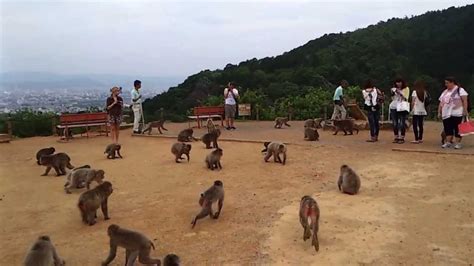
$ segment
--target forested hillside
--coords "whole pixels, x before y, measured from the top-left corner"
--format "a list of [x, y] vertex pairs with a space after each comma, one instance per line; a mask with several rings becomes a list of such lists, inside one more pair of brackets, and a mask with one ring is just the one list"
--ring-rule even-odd
[[[431, 12], [411, 18], [396, 18], [348, 33], [327, 34], [279, 56], [248, 60], [237, 65], [228, 64], [225, 68], [213, 71], [205, 70], [189, 77], [181, 84], [145, 102], [144, 106], [146, 117], [152, 119], [157, 117], [160, 108], [164, 108], [167, 118], [178, 120], [186, 115], [193, 106], [208, 104], [221, 104], [222, 87], [229, 81], [235, 81], [243, 94], [242, 102], [258, 104], [263, 118], [270, 118], [275, 115], [285, 113], [290, 105], [294, 108], [295, 118], [304, 118], [320, 115], [322, 111], [321, 105], [328, 104], [335, 84], [342, 79], [348, 80], [351, 85], [356, 86], [369, 78], [373, 79], [378, 87], [388, 90], [392, 80], [401, 74], [411, 85], [416, 78], [423, 78], [429, 85], [430, 92], [436, 96], [441, 91], [443, 78], [448, 75], [454, 75], [471, 93], [474, 85], [474, 4], [463, 7]], [[349, 91], [354, 95], [358, 95], [358, 88], [354, 87]]]

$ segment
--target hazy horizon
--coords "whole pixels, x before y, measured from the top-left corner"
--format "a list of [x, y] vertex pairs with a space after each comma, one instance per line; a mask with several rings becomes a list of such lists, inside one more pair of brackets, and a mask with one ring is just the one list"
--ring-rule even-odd
[[1, 0], [0, 4], [2, 35], [0, 50], [0, 73], [11, 72], [42, 72], [71, 75], [93, 74], [102, 75], [131, 75], [157, 77], [185, 77], [205, 69], [221, 69], [228, 63], [237, 64], [248, 59], [275, 56], [291, 50], [325, 34], [330, 33], [351, 31], [395, 17], [419, 15], [429, 11], [445, 9], [451, 6], [461, 6], [473, 3], [469, 1], [420, 1], [415, 3], [407, 1], [386, 2], [374, 1], [335, 1], [330, 3], [317, 1], [300, 1], [288, 2], [274, 1], [242, 2], [161, 1], [157, 2], [145, 1], [98, 2], [84, 1], [13, 1]]

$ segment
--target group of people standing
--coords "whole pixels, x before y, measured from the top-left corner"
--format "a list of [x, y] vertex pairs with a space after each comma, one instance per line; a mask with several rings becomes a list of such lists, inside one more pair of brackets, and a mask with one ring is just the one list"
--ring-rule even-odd
[[[415, 81], [413, 85], [414, 88], [411, 94], [411, 101], [409, 100], [410, 94], [410, 89], [402, 78], [396, 78], [390, 91], [391, 95], [391, 101], [389, 105], [389, 113], [393, 128], [394, 138], [393, 143], [401, 144], [405, 143], [405, 137], [407, 121], [409, 114], [412, 113], [412, 121], [414, 136], [414, 140], [410, 143], [417, 144], [423, 143], [423, 125], [425, 116], [428, 114], [427, 109], [429, 104], [431, 104], [431, 98], [427, 90], [424, 82], [420, 80]], [[462, 138], [459, 134], [458, 126], [462, 123], [464, 117], [468, 117], [468, 93], [456, 81], [454, 77], [446, 77], [444, 81], [445, 88], [439, 98], [438, 113], [438, 117], [442, 119], [443, 123], [443, 131], [446, 138], [446, 142], [442, 144], [442, 148], [449, 148], [454, 147], [456, 150], [462, 148], [461, 143]], [[367, 142], [377, 142], [378, 140], [380, 126], [379, 122], [381, 105], [384, 101], [384, 94], [377, 88], [373, 84], [371, 80], [367, 80], [364, 85], [362, 92], [364, 103], [364, 108], [367, 112], [368, 119], [370, 130], [370, 138]], [[343, 80], [335, 91], [334, 96], [334, 111], [331, 119], [346, 119], [346, 111], [344, 106], [343, 89], [348, 86], [348, 82]]]

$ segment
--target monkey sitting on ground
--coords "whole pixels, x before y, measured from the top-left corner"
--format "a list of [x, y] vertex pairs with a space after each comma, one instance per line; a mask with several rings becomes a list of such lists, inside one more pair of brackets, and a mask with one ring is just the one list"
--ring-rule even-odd
[[92, 189], [82, 193], [79, 198], [77, 205], [80, 211], [83, 223], [90, 225], [94, 225], [96, 222], [96, 213], [98, 208], [100, 207], [104, 216], [104, 220], [111, 219], [108, 215], [108, 197], [112, 194], [113, 190], [111, 182], [106, 181]]
[[221, 134], [221, 133], [220, 129], [215, 129], [215, 130], [209, 133], [207, 133], [201, 138], [202, 142], [206, 145], [206, 149], [211, 149], [211, 142], [212, 144], [212, 148], [218, 148], [218, 145], [217, 140]]
[[171, 151], [175, 156], [175, 161], [176, 163], [180, 163], [179, 159], [180, 160], [185, 159], [181, 157], [183, 154], [186, 155], [188, 163], [190, 159], [190, 152], [192, 148], [191, 144], [187, 144], [180, 142], [177, 143], [174, 143], [172, 146]]
[[47, 155], [51, 155], [54, 154], [55, 150], [54, 146], [49, 148], [44, 148], [39, 150], [36, 154], [37, 164], [41, 166], [40, 161], [41, 156]]
[[304, 130], [304, 139], [310, 141], [319, 141], [319, 134], [316, 128], [314, 127], [306, 127]]
[[[311, 237], [312, 237], [312, 246], [314, 246], [315, 250], [319, 252], [319, 242], [317, 234], [318, 234], [319, 226], [320, 211], [317, 202], [311, 197], [306, 195], [302, 197], [300, 204], [300, 208], [299, 213], [300, 222], [304, 230], [303, 239], [305, 241]], [[308, 224], [308, 218], [311, 221]]]
[[170, 254], [166, 255], [163, 262], [163, 266], [180, 266], [180, 259], [177, 255], [173, 254]]
[[163, 134], [161, 130], [162, 129], [166, 131], [169, 131], [165, 128], [164, 127], [164, 120], [160, 120], [158, 121], [154, 121], [147, 123], [145, 127], [141, 132], [143, 134], [146, 132], [148, 132], [148, 135], [150, 135], [152, 131], [152, 129], [156, 127], [161, 135], [162, 134]]
[[208, 130], [208, 133], [210, 133], [217, 129], [214, 123], [213, 122], [212, 118], [208, 118], [207, 121], [206, 125]]
[[[267, 163], [269, 159], [272, 155], [274, 158], [274, 162], [277, 162], [282, 164], [285, 165], [287, 156], [286, 154], [287, 150], [286, 145], [280, 142], [265, 142], [264, 145], [265, 149], [261, 152], [266, 152], [265, 158], [264, 159]], [[280, 157], [280, 154], [283, 154], [283, 161]]]
[[[213, 219], [218, 219], [222, 209], [224, 200], [224, 195], [223, 182], [219, 180], [215, 180], [213, 185], [200, 195], [199, 204], [202, 208], [199, 214], [193, 219], [192, 223], [192, 228], [194, 228], [196, 224], [197, 220], [201, 219], [209, 215]], [[213, 215], [212, 204], [218, 202], [218, 208], [217, 212]]]
[[306, 120], [305, 120], [304, 124], [304, 128], [316, 128], [316, 121], [313, 119], [308, 119]]
[[84, 183], [89, 191], [90, 188], [90, 183], [95, 180], [100, 185], [103, 181], [105, 172], [102, 170], [96, 170], [87, 168], [83, 168], [79, 169], [76, 168], [68, 174], [67, 181], [64, 186], [66, 193], [71, 194], [70, 189], [75, 188], [82, 188]]
[[123, 158], [120, 153], [121, 147], [121, 146], [122, 145], [113, 143], [108, 145], [107, 145], [105, 150], [104, 153], [105, 154], [107, 154], [107, 159], [114, 159], [118, 156], [119, 158]]
[[102, 262], [102, 266], [106, 266], [112, 262], [116, 258], [117, 247], [125, 248], [126, 252], [126, 266], [133, 266], [138, 256], [138, 261], [142, 264], [153, 264], [161, 265], [161, 261], [158, 259], [154, 259], [150, 257], [151, 248], [155, 249], [153, 242], [142, 233], [122, 228], [115, 224], [108, 226], [107, 233], [110, 239], [110, 247], [109, 254], [105, 261]]
[[223, 156], [223, 150], [220, 148], [218, 148], [216, 149], [206, 156], [206, 160], [205, 161], [208, 169], [214, 170], [215, 169], [222, 169], [222, 166], [220, 161], [222, 156]]
[[337, 183], [340, 191], [351, 195], [357, 194], [360, 188], [361, 184], [360, 178], [359, 177], [350, 167], [346, 165], [342, 165], [340, 169], [340, 175]]
[[280, 129], [282, 128], [283, 124], [289, 127], [292, 127], [290, 126], [292, 125], [288, 124], [289, 118], [285, 117], [277, 117], [275, 120], [275, 126], [273, 127]]
[[24, 260], [24, 266], [65, 266], [65, 261], [59, 257], [53, 244], [49, 236], [40, 236], [31, 247], [26, 256]]
[[55, 171], [57, 175], [58, 176], [67, 174], [65, 168], [72, 169], [75, 167], [71, 165], [70, 161], [70, 157], [65, 153], [57, 153], [59, 154], [45, 155], [41, 156], [40, 159], [40, 164], [47, 167], [45, 173], [41, 176], [47, 176], [53, 167]]
[[181, 142], [187, 142], [196, 141], [197, 139], [193, 137], [193, 133], [194, 133], [192, 128], [188, 128], [181, 131], [178, 135], [178, 141]]
[[358, 135], [359, 131], [359, 129], [355, 126], [354, 121], [355, 120], [350, 119], [346, 119], [344, 120], [335, 120], [334, 119], [333, 124], [335, 128], [335, 133], [334, 131], [333, 135], [337, 135], [337, 134], [341, 129], [344, 133], [346, 136], [348, 131], [351, 135], [353, 135], [353, 130], [356, 130]]

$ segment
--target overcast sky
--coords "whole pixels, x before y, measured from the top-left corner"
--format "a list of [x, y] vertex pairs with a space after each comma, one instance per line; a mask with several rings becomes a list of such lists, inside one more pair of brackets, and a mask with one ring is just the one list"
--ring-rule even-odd
[[427, 11], [469, 4], [474, 1], [347, 1], [179, 1], [80, 1], [76, 0], [42, 1], [0, 0], [1, 21], [0, 72], [15, 71], [40, 71], [73, 74], [93, 73], [98, 74], [122, 74], [164, 76], [187, 76], [205, 69], [223, 68], [227, 63], [237, 63], [247, 59], [278, 55], [303, 44], [326, 33], [350, 31], [394, 17], [401, 17], [421, 14]]

